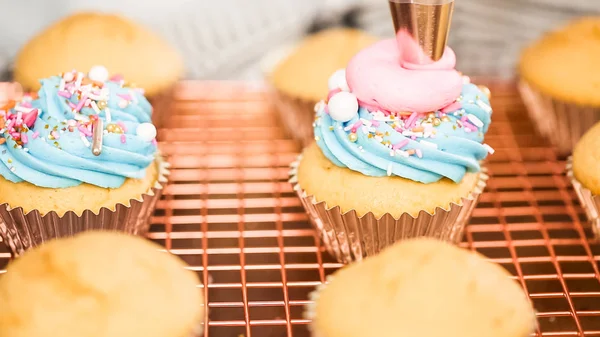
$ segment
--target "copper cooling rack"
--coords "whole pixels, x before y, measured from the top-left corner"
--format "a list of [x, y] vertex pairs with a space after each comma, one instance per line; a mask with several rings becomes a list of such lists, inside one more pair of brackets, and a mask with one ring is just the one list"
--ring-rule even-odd
[[[308, 301], [308, 293], [340, 267], [323, 250], [287, 180], [288, 166], [300, 149], [280, 129], [267, 93], [261, 85], [186, 82], [180, 86], [166, 128], [161, 130], [161, 146], [173, 166], [171, 179], [154, 217], [150, 237], [184, 259], [201, 278], [209, 307], [207, 336], [231, 337], [308, 336], [307, 321], [302, 316], [303, 307]], [[506, 83], [493, 83], [495, 115], [488, 141], [497, 150], [488, 163], [492, 177], [466, 232], [464, 247], [481, 252], [508, 269], [525, 288], [538, 311], [540, 326], [537, 336], [600, 336], [600, 242], [594, 239], [573, 191], [564, 176], [565, 159], [556, 156], [555, 151], [535, 135], [513, 85]], [[8, 263], [9, 255], [4, 251], [0, 256], [0, 268]]]

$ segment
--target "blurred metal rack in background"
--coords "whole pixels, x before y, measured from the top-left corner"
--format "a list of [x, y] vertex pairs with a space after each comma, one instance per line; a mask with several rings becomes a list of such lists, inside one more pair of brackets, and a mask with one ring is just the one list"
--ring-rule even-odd
[[[171, 179], [154, 217], [150, 237], [184, 259], [201, 278], [209, 307], [207, 336], [230, 337], [308, 336], [307, 322], [302, 316], [303, 307], [308, 301], [308, 294], [339, 267], [320, 246], [299, 201], [288, 183], [288, 165], [301, 149], [285, 136], [279, 126], [267, 92], [262, 86], [237, 83], [214, 83], [184, 82], [179, 88], [167, 127], [161, 130], [161, 147], [173, 165]], [[553, 149], [535, 135], [514, 87], [511, 83], [495, 83], [490, 85], [493, 93], [494, 123], [487, 140], [497, 151], [488, 161], [492, 177], [466, 232], [464, 247], [481, 252], [508, 269], [525, 288], [539, 313], [540, 330], [537, 336], [600, 336], [600, 241], [594, 239], [573, 191], [564, 175], [565, 158], [557, 158]], [[0, 269], [8, 263], [9, 255], [4, 251], [0, 256]]]

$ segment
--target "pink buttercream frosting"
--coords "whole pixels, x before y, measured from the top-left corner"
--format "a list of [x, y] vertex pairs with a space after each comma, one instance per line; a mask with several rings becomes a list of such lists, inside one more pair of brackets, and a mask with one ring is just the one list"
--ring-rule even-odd
[[424, 113], [439, 110], [453, 103], [460, 96], [463, 82], [462, 77], [454, 68], [456, 63], [456, 55], [450, 48], [446, 48], [443, 58], [437, 62], [426, 65], [419, 65], [402, 62], [402, 53], [395, 39], [390, 39], [379, 42], [357, 54], [350, 62], [346, 70], [348, 85], [361, 104], [371, 110], [381, 110], [391, 112], [413, 112]]

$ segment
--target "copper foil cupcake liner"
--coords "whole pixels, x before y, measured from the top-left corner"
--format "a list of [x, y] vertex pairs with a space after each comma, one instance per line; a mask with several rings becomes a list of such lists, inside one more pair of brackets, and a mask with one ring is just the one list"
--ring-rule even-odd
[[162, 157], [157, 157], [156, 162], [158, 166], [158, 178], [153, 187], [145, 194], [130, 200], [129, 205], [117, 204], [114, 210], [101, 208], [97, 213], [91, 210], [85, 210], [79, 215], [71, 210], [60, 217], [55, 211], [42, 215], [39, 210], [33, 210], [26, 213], [21, 207], [12, 207], [7, 204], [0, 204], [0, 235], [14, 257], [21, 255], [26, 251], [53, 239], [72, 236], [81, 232], [93, 230], [119, 231], [135, 235], [144, 235], [148, 232], [150, 218], [161, 195], [170, 173], [168, 169], [169, 165]]
[[274, 88], [274, 98], [279, 117], [287, 133], [295, 140], [299, 141], [304, 146], [309, 145], [314, 139], [313, 125], [315, 116], [315, 105], [319, 102], [315, 101], [311, 101], [292, 97]]
[[600, 237], [600, 195], [595, 195], [588, 189], [583, 186], [575, 177], [573, 171], [573, 158], [569, 157], [567, 161], [567, 176], [571, 182], [589, 221], [591, 222], [593, 231], [597, 237]]
[[307, 194], [298, 183], [297, 171], [301, 156], [291, 164], [290, 182], [307, 212], [312, 223], [320, 235], [326, 248], [332, 256], [342, 263], [348, 263], [361, 260], [369, 256], [375, 255], [387, 247], [401, 240], [418, 237], [431, 237], [457, 244], [461, 241], [466, 225], [488, 180], [487, 169], [483, 168], [479, 175], [478, 181], [474, 189], [468, 197], [462, 199], [460, 203], [452, 203], [446, 208], [438, 207], [432, 214], [424, 210], [414, 217], [406, 212], [397, 219], [388, 213], [378, 219], [372, 212], [360, 217], [355, 210], [342, 211], [339, 206], [330, 206], [323, 202], [317, 201], [315, 197]]
[[587, 130], [597, 122], [600, 121], [600, 108], [583, 106], [558, 100], [542, 93], [534, 87], [523, 80], [519, 82], [519, 90], [532, 120], [537, 127], [540, 134], [549, 140], [552, 145], [556, 147], [561, 154], [565, 155], [571, 153], [575, 145]]

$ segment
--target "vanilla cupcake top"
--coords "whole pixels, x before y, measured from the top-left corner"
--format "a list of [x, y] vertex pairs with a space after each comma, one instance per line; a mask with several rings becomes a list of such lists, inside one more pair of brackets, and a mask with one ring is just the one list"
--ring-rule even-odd
[[597, 92], [600, 88], [600, 68], [597, 61], [600, 57], [600, 17], [588, 17], [575, 20], [558, 30], [550, 32], [528, 47], [522, 52], [519, 68], [520, 75], [527, 82], [543, 93], [566, 102], [589, 106], [600, 107], [600, 96]]
[[75, 70], [41, 80], [41, 87], [36, 98], [29, 96], [0, 110], [0, 175], [9, 181], [16, 183], [25, 181], [40, 187], [53, 188], [66, 188], [85, 183], [105, 188], [119, 188], [127, 178], [144, 178], [147, 167], [154, 161], [157, 150], [156, 129], [151, 123], [152, 107], [144, 96], [143, 90], [129, 87], [120, 76], [109, 77], [107, 69], [101, 66], [95, 66], [86, 74]]
[[424, 183], [433, 183], [445, 178], [459, 183], [467, 172], [477, 172], [481, 170], [480, 163], [493, 149], [484, 143], [484, 136], [490, 127], [492, 113], [487, 90], [470, 83], [469, 79], [455, 70], [456, 57], [453, 51], [448, 47], [441, 60], [429, 65], [418, 65], [401, 62], [403, 51], [399, 49], [395, 39], [380, 41], [358, 53], [350, 62], [347, 68], [334, 73], [329, 81], [329, 94], [327, 100], [316, 105], [315, 138], [324, 155], [337, 166], [348, 168], [368, 176], [396, 176]]
[[129, 81], [145, 89], [147, 97], [153, 97], [172, 86], [184, 73], [184, 61], [174, 48], [159, 35], [145, 27], [121, 15], [92, 12], [81, 12], [64, 18], [45, 29], [26, 43], [16, 56], [14, 70], [15, 80], [23, 85], [26, 90], [39, 90], [39, 78], [45, 78], [69, 69], [89, 70], [94, 65], [101, 64], [115, 74], [121, 74]]
[[308, 318], [313, 319], [312, 328], [314, 335], [332, 337], [415, 336], [424, 337], [456, 336], [465, 337], [528, 337], [536, 328], [536, 317], [530, 302], [520, 285], [510, 278], [510, 274], [499, 265], [489, 261], [484, 256], [435, 239], [423, 238], [404, 241], [385, 250], [380, 254], [344, 268], [333, 274], [329, 283], [312, 295], [316, 303], [307, 312]]

